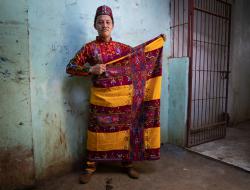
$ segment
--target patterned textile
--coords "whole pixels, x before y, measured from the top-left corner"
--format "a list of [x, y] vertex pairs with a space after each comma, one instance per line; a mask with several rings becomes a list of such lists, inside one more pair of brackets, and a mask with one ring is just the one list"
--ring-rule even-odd
[[72, 75], [79, 76], [84, 76], [89, 75], [88, 70], [88, 66], [85, 64], [88, 63], [92, 66], [96, 64], [99, 61], [105, 63], [118, 58], [127, 54], [131, 51], [131, 47], [128, 46], [124, 44], [110, 40], [109, 42], [105, 42], [100, 38], [97, 35], [96, 40], [88, 43], [80, 49], [74, 57], [74, 58], [70, 60], [69, 64], [67, 65], [66, 72]]
[[[160, 158], [160, 103], [161, 81], [161, 64], [162, 50], [164, 41], [161, 35], [153, 39], [134, 48], [121, 44], [116, 42], [107, 49], [103, 49], [101, 57], [106, 65], [106, 72], [101, 75], [93, 77], [93, 87], [91, 88], [90, 111], [87, 146], [88, 154], [88, 160], [93, 161], [110, 161], [114, 160], [123, 161], [146, 160], [154, 160]], [[86, 75], [86, 72], [81, 72], [77, 66], [84, 67], [84, 63], [88, 59], [95, 60], [87, 55], [96, 51], [94, 47], [101, 49], [97, 42], [92, 42], [76, 55], [67, 68], [67, 72], [71, 74], [82, 75]], [[113, 57], [106, 56], [113, 53]]]

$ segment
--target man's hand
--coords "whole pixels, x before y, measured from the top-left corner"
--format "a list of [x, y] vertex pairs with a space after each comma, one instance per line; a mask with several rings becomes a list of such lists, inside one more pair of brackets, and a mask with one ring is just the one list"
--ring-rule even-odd
[[166, 35], [165, 34], [161, 34], [162, 37], [165, 42], [166, 40]]
[[106, 71], [106, 65], [104, 64], [97, 64], [95, 65], [91, 67], [90, 66], [89, 72], [92, 74], [96, 75], [100, 75]]

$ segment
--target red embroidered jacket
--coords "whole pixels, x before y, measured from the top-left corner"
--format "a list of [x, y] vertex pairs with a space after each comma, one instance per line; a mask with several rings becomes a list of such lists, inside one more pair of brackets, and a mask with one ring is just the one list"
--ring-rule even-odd
[[66, 68], [66, 72], [69, 74], [78, 76], [82, 76], [89, 75], [89, 66], [85, 63], [89, 63], [90, 67], [98, 63], [102, 63], [104, 64], [112, 60], [116, 59], [125, 55], [131, 50], [131, 47], [122, 43], [118, 42], [112, 41], [112, 38], [109, 42], [105, 42], [98, 37], [93, 41], [88, 43], [79, 50], [76, 54], [73, 59], [72, 58]]

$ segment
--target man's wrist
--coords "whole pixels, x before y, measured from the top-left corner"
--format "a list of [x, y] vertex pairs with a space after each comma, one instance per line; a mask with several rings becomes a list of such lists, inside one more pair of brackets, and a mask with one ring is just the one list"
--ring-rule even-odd
[[92, 68], [91, 70], [91, 66], [86, 66], [81, 70], [87, 73], [91, 74]]
[[92, 73], [92, 69], [91, 65], [88, 69], [88, 73], [91, 74]]

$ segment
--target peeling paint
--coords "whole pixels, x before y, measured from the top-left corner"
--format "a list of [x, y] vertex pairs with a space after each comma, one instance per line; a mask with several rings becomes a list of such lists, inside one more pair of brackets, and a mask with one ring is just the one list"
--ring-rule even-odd
[[25, 80], [26, 78], [27, 80], [27, 75], [22, 72], [24, 71], [18, 70], [15, 74], [13, 78], [11, 72], [7, 69], [3, 70], [5, 71], [0, 71], [0, 79], [5, 80], [3, 81], [7, 81], [7, 79], [17, 83], [19, 83]]
[[5, 79], [10, 77], [11, 75], [11, 74], [6, 68], [5, 71], [0, 71], [0, 75], [1, 73], [2, 77], [0, 77]]
[[2, 62], [6, 62], [8, 59], [4, 57], [0, 57], [0, 59]]
[[17, 63], [15, 61], [11, 60], [6, 57], [4, 57], [0, 56], [0, 63], [7, 63], [5, 62], [12, 63]]

